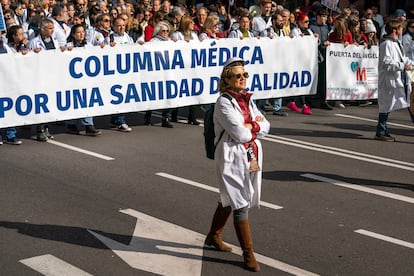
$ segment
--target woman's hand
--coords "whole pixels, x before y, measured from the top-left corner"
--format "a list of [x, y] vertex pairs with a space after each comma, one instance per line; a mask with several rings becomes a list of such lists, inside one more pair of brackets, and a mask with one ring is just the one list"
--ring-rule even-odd
[[245, 123], [244, 126], [250, 130], [252, 130], [253, 127], [251, 123]]
[[255, 119], [256, 122], [262, 122], [264, 119], [264, 117], [262, 116], [256, 116]]

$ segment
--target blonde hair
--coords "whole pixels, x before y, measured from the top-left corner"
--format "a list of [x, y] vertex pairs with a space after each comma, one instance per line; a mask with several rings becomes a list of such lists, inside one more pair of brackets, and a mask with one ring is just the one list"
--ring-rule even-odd
[[219, 23], [219, 17], [215, 14], [210, 14], [212, 15], [208, 15], [203, 25], [204, 32], [208, 33], [213, 31], [213, 28], [215, 24]]
[[220, 77], [219, 88], [220, 93], [226, 92], [230, 87], [227, 81], [227, 80], [231, 78], [232, 74], [232, 69], [236, 67], [244, 67], [244, 66], [243, 62], [239, 61], [235, 62], [234, 62], [223, 68], [223, 70]]

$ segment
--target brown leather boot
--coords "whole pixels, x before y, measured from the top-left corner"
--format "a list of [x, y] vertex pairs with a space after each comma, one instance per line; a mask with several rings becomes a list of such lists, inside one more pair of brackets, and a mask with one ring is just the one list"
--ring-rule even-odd
[[231, 209], [229, 208], [223, 208], [220, 202], [215, 212], [210, 230], [205, 240], [206, 245], [215, 247], [216, 249], [220, 251], [231, 252], [233, 249], [222, 242], [221, 235], [224, 229], [224, 227], [227, 221], [231, 214]]
[[256, 260], [254, 255], [251, 237], [249, 222], [248, 220], [244, 220], [242, 221], [234, 222], [235, 230], [243, 252], [244, 262], [245, 268], [250, 271], [256, 272], [260, 271], [260, 267]]

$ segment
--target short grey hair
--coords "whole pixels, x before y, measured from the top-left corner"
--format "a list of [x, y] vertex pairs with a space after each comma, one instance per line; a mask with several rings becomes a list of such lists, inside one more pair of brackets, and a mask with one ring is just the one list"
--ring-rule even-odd
[[160, 21], [154, 28], [152, 36], [153, 37], [157, 36], [157, 35], [160, 30], [162, 26], [164, 26], [168, 28], [169, 31], [170, 29], [170, 28], [169, 24], [163, 21]]

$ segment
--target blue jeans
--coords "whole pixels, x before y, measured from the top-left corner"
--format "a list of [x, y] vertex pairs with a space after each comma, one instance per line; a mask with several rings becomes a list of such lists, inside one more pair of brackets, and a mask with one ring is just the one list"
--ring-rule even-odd
[[67, 121], [66, 123], [69, 125], [84, 125], [82, 126], [89, 125], [94, 125], [93, 118], [94, 117], [88, 117], [80, 119], [75, 119]]
[[118, 115], [111, 115], [111, 123], [114, 124], [118, 126], [124, 124], [125, 124], [125, 117], [126, 116], [122, 115], [116, 114]]
[[376, 130], [376, 135], [379, 136], [383, 136], [387, 134], [388, 134], [388, 130], [387, 123], [389, 113], [379, 113], [378, 120], [378, 122]]
[[277, 98], [273, 99], [273, 109], [274, 111], [278, 111], [281, 110], [282, 106], [282, 98]]
[[16, 138], [16, 128], [12, 127], [11, 128], [7, 128], [6, 133], [6, 138], [7, 140], [11, 140], [15, 138]]

